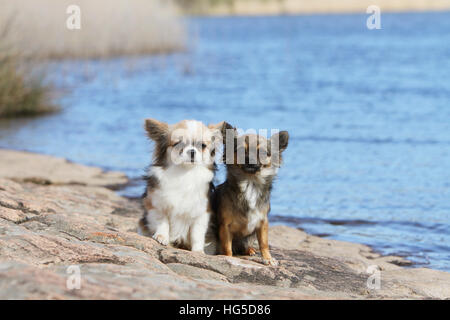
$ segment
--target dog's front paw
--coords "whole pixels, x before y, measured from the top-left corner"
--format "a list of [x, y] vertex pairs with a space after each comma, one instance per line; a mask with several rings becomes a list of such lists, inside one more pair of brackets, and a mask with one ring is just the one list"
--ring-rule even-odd
[[169, 240], [168, 237], [164, 236], [160, 234], [154, 234], [152, 238], [162, 245], [167, 246], [169, 244]]
[[249, 247], [248, 249], [247, 247], [246, 254], [246, 255], [251, 256], [252, 256], [256, 255], [256, 251], [253, 247]]
[[201, 248], [194, 248], [190, 251], [195, 252], [196, 252], [204, 254], [204, 250]]
[[274, 258], [266, 259], [263, 258], [263, 263], [266, 265], [273, 266], [277, 266], [279, 265], [278, 261]]

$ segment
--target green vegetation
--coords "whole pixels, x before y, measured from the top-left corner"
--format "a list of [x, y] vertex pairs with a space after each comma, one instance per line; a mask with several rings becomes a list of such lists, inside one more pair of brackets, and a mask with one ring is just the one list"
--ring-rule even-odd
[[4, 52], [0, 52], [0, 117], [32, 116], [50, 112], [57, 110], [57, 107], [51, 104], [50, 99], [51, 88], [43, 83], [43, 79], [36, 76], [26, 76], [33, 72], [23, 65], [20, 58], [16, 55], [8, 53], [4, 50]]

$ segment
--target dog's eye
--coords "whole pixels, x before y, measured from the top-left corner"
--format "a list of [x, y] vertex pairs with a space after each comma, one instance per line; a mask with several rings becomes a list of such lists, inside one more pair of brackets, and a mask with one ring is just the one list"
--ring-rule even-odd
[[180, 144], [181, 141], [178, 141], [174, 143], [173, 142], [172, 147], [175, 147]]
[[201, 146], [203, 150], [208, 146], [204, 143], [203, 142]]

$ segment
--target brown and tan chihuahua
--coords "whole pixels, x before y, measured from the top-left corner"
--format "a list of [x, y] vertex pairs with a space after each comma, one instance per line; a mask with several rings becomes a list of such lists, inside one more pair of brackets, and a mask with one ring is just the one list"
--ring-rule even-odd
[[256, 235], [264, 264], [275, 266], [279, 263], [270, 255], [268, 240], [268, 214], [270, 210], [270, 197], [273, 182], [281, 162], [281, 155], [288, 145], [289, 135], [287, 131], [282, 131], [273, 135], [270, 139], [254, 134], [237, 135], [237, 131], [228, 124], [224, 127], [224, 160], [227, 170], [227, 177], [225, 182], [217, 187], [213, 195], [213, 206], [216, 233], [219, 239], [219, 253], [229, 256], [233, 254], [255, 255], [256, 251], [253, 245]]

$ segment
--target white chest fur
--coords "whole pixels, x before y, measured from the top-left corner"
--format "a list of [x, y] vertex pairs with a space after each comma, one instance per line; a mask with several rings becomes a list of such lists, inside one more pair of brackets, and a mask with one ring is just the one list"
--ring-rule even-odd
[[166, 212], [172, 215], [195, 216], [205, 213], [208, 201], [207, 196], [209, 185], [213, 178], [213, 172], [207, 168], [202, 166], [197, 166], [190, 168], [186, 168], [182, 166], [173, 166], [166, 169], [155, 167], [151, 168], [150, 174], [155, 176], [158, 180], [159, 184], [152, 196], [152, 205], [156, 208]]
[[190, 167], [184, 167], [171, 167], [164, 169], [156, 167], [152, 167], [150, 174], [156, 177], [158, 181], [157, 187], [148, 195], [151, 199], [152, 208], [147, 213], [147, 225], [154, 239], [165, 245], [169, 243], [181, 243], [191, 248], [192, 251], [196, 251], [203, 252], [206, 231], [208, 226], [209, 214], [207, 211], [208, 201], [208, 192], [209, 184], [213, 178], [213, 172], [207, 168], [202, 166]]
[[249, 208], [247, 215], [248, 222], [247, 225], [247, 233], [249, 234], [253, 233], [256, 229], [266, 217], [266, 215], [257, 205], [258, 199], [261, 195], [260, 189], [256, 186], [254, 182], [248, 181], [242, 181], [239, 186], [244, 196], [247, 201]]

